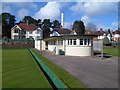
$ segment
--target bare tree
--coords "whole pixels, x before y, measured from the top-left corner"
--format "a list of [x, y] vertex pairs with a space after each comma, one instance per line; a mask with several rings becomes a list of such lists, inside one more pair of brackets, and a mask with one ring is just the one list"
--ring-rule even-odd
[[88, 23], [86, 27], [86, 32], [89, 32], [96, 31], [96, 25], [92, 23]]

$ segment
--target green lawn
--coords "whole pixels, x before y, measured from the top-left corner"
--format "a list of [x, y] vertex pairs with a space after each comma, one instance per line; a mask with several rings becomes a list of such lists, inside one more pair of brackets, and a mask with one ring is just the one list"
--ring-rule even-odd
[[109, 54], [107, 55], [118, 56], [120, 57], [120, 53], [119, 55], [118, 50], [120, 50], [120, 48], [104, 48], [104, 53]]
[[[76, 79], [63, 69], [56, 65], [51, 62], [51, 61], [44, 57], [34, 50], [32, 50], [43, 62], [56, 76], [68, 87], [71, 88], [88, 88], [81, 83], [80, 84], [79, 80]], [[88, 90], [89, 89], [87, 89], [87, 90]]]
[[[120, 48], [104, 48], [104, 53], [108, 55], [120, 57], [120, 55], [118, 51], [120, 50]], [[102, 53], [99, 51], [95, 51], [95, 53]]]
[[32, 56], [29, 51], [29, 50], [25, 49], [27, 50], [23, 50], [17, 49], [19, 50], [3, 50], [2, 53], [2, 71], [3, 69], [2, 74], [2, 87], [5, 88], [52, 88], [51, 86], [42, 72]]

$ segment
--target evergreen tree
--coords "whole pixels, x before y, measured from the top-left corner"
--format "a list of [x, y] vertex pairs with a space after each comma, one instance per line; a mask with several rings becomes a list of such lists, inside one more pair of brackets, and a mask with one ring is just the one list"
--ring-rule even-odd
[[83, 22], [81, 21], [75, 21], [73, 25], [73, 26], [72, 30], [76, 30], [75, 31], [78, 35], [81, 34], [85, 34], [85, 27]]
[[15, 20], [16, 22], [15, 17], [16, 16], [9, 14], [11, 13], [2, 13], [1, 15], [0, 13], [0, 17], [2, 17], [2, 37], [12, 38], [11, 37], [11, 29], [15, 24]]

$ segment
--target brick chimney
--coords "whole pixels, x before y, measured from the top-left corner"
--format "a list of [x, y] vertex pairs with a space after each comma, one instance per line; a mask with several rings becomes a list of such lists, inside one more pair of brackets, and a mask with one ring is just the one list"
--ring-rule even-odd
[[100, 30], [101, 31], [103, 31], [101, 27]]

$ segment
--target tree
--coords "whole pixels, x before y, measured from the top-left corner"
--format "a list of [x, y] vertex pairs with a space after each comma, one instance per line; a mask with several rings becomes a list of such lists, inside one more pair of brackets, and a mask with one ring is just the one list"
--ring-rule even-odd
[[85, 27], [83, 22], [81, 21], [75, 21], [73, 25], [73, 26], [72, 30], [76, 30], [74, 31], [79, 35], [80, 34], [84, 34], [85, 32]]
[[2, 17], [2, 37], [12, 38], [11, 37], [11, 29], [15, 24], [15, 20], [16, 22], [15, 17], [16, 16], [9, 14], [11, 13], [2, 13], [1, 15], [0, 13], [0, 17]]
[[41, 23], [41, 19], [35, 20], [37, 19], [35, 19], [30, 16], [26, 16], [22, 19], [23, 20], [18, 23], [26, 23], [27, 19], [28, 20], [28, 24], [36, 24], [34, 25], [39, 26]]
[[61, 24], [58, 20], [54, 20], [53, 23], [52, 29], [53, 28], [59, 28]]
[[110, 28], [109, 30], [108, 28], [108, 33], [111, 34]]
[[109, 40], [106, 36], [103, 40], [103, 44], [106, 45], [108, 45], [109, 44]]
[[52, 22], [50, 22], [50, 19], [44, 19], [42, 23], [42, 26], [41, 27], [43, 31], [43, 38], [45, 38], [49, 37], [50, 32], [50, 28], [52, 24]]
[[86, 27], [86, 32], [88, 33], [94, 31], [96, 31], [96, 25], [92, 23], [88, 23]]

